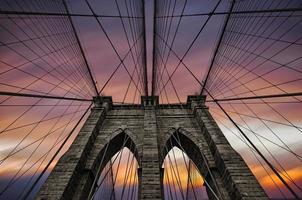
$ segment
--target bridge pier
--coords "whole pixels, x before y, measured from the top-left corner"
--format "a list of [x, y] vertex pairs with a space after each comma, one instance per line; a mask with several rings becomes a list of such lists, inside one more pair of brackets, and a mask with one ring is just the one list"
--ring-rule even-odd
[[[230, 145], [212, 117], [204, 103], [206, 97], [190, 96], [186, 105], [158, 105], [158, 97], [142, 97], [142, 105], [122, 106], [112, 105], [111, 98], [104, 97], [96, 99], [95, 106], [87, 120], [69, 149], [61, 158], [40, 190], [37, 199], [87, 199], [90, 192], [95, 190], [93, 184], [98, 178], [100, 172], [109, 160], [123, 147], [128, 147], [136, 157], [139, 167], [137, 172], [139, 185], [137, 195], [137, 199], [150, 200], [157, 200], [164, 199], [162, 163], [167, 153], [175, 146], [184, 151], [195, 164], [197, 168], [207, 183], [206, 187], [208, 195], [211, 200], [216, 198], [227, 200], [251, 199], [264, 200], [268, 199], [264, 191], [242, 158]], [[126, 137], [127, 142], [123, 143]]]

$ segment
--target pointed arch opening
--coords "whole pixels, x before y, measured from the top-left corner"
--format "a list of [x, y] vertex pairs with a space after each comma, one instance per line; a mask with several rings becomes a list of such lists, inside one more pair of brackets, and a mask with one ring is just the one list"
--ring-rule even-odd
[[209, 199], [207, 194], [207, 190], [204, 184], [204, 179], [197, 168], [193, 161], [189, 158], [187, 154], [178, 147], [174, 146], [170, 150], [167, 154], [163, 162], [162, 168], [164, 168], [163, 179], [163, 188], [164, 198], [168, 200], [172, 199], [197, 200], [204, 200]]
[[124, 147], [111, 158], [105, 166], [102, 171], [98, 179], [97, 183], [97, 187], [94, 194], [93, 199], [96, 200], [104, 199], [121, 200], [127, 199], [136, 200], [138, 199], [138, 168], [139, 166], [134, 154], [133, 154], [129, 148]]
[[[162, 162], [163, 172], [162, 176], [163, 180], [164, 194], [167, 199], [185, 199], [183, 200], [192, 199], [220, 199], [227, 194], [225, 192], [222, 188], [221, 181], [216, 169], [213, 165], [213, 159], [210, 155], [206, 153], [209, 149], [206, 150], [198, 139], [189, 132], [181, 127], [177, 129], [172, 129], [168, 132], [170, 134], [163, 147], [163, 153]], [[170, 180], [168, 180], [168, 176], [170, 176]], [[169, 194], [171, 192], [175, 194]]]
[[95, 174], [95, 178], [90, 188], [91, 188], [87, 199], [92, 199], [96, 200], [101, 199], [120, 200], [127, 199], [131, 199], [135, 200], [138, 199], [138, 171], [140, 162], [138, 156], [138, 152], [134, 141], [135, 141], [134, 135], [128, 130], [119, 130], [111, 134], [110, 138], [108, 143], [104, 145], [98, 154], [94, 161], [93, 167], [92, 167]]

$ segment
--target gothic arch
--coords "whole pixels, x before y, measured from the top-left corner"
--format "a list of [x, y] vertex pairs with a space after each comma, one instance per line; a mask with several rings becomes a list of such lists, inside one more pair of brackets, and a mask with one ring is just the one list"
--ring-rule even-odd
[[216, 199], [220, 196], [226, 199], [230, 199], [227, 190], [222, 183], [222, 179], [217, 169], [213, 156], [210, 152], [210, 150], [208, 146], [202, 144], [202, 141], [198, 140], [196, 136], [191, 133], [183, 128], [174, 129], [176, 128], [171, 128], [166, 135], [167, 139], [166, 139], [162, 148], [163, 152], [161, 160], [162, 164], [166, 156], [173, 147], [177, 147], [181, 150], [185, 152], [189, 158], [193, 161], [199, 172], [206, 182], [206, 187], [209, 199]]
[[174, 129], [170, 129], [168, 138], [165, 142], [163, 148], [162, 146], [163, 151], [163, 155], [161, 159], [162, 164], [166, 156], [173, 147], [177, 147], [181, 150], [185, 152], [187, 155], [194, 163], [203, 177], [206, 177], [208, 171], [206, 166], [208, 165], [209, 167], [209, 162], [205, 155], [202, 154], [203, 148], [200, 143], [198, 143], [197, 139], [188, 132], [183, 129], [179, 128], [178, 129], [172, 128]]
[[[88, 157], [88, 159], [86, 162], [84, 171], [82, 172], [82, 176], [78, 179], [79, 183], [76, 192], [73, 197], [73, 199], [86, 199], [92, 188], [92, 192], [95, 193], [95, 188], [93, 188], [93, 182], [98, 180], [100, 174], [103, 170], [106, 165], [113, 156], [124, 147], [126, 147], [132, 152], [136, 159], [139, 165], [140, 165], [139, 151], [137, 150], [136, 145], [138, 141], [136, 136], [131, 130], [125, 129], [120, 128], [112, 132], [108, 132], [107, 134], [99, 134], [96, 139], [93, 146], [92, 151]], [[108, 142], [108, 137], [110, 139]]]
[[134, 155], [140, 166], [140, 161], [139, 152], [137, 148], [137, 142], [138, 144], [137, 138], [134, 133], [128, 129], [120, 129], [117, 131], [113, 132], [110, 140], [105, 144], [102, 147], [99, 151], [98, 155], [94, 158], [94, 161], [92, 166], [92, 170], [95, 175], [97, 170], [98, 170], [102, 171], [105, 166], [114, 155], [124, 147], [127, 147]]

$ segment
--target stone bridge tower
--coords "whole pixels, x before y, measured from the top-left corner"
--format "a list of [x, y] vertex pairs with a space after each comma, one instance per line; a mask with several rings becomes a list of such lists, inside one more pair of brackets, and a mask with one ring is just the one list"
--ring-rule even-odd
[[[157, 97], [142, 97], [141, 105], [118, 106], [112, 104], [111, 97], [101, 97], [95, 98], [95, 105], [85, 123], [68, 151], [62, 156], [38, 194], [37, 199], [86, 199], [94, 181], [98, 177], [98, 173], [105, 165], [122, 147], [124, 137], [129, 137], [125, 145], [133, 152], [140, 166], [139, 175], [139, 199], [157, 200], [164, 199], [162, 190], [163, 186], [163, 176], [162, 163], [167, 153], [173, 146], [177, 146], [186, 153], [195, 164], [202, 175], [216, 193], [220, 194], [219, 198], [227, 200], [248, 199], [253, 199], [257, 200], [268, 199], [265, 193], [252, 173], [241, 157], [231, 146], [215, 122], [205, 105], [205, 96], [189, 96], [186, 105], [160, 105]], [[215, 199], [209, 190], [208, 195], [210, 199]], [[107, 153], [103, 156], [106, 149]]]

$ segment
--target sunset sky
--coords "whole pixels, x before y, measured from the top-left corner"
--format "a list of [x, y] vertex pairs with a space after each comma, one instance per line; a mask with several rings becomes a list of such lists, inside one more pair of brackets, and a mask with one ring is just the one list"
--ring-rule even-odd
[[[292, 93], [301, 93], [302, 89], [302, 3], [298, 0], [272, 0], [260, 1], [246, 0], [236, 2], [233, 9], [238, 12], [252, 10], [287, 9], [301, 9], [294, 11], [267, 13], [237, 14], [231, 15], [224, 33], [207, 82], [207, 91], [216, 99]], [[16, 0], [0, 0], [0, 91], [41, 95], [60, 96], [91, 100], [96, 95], [94, 87], [68, 17], [64, 16], [45, 16], [12, 14], [6, 12], [42, 12], [67, 14], [62, 1]], [[153, 0], [145, 0], [147, 73], [149, 96], [152, 89], [152, 66], [157, 69], [156, 89], [155, 93], [163, 104], [174, 103], [185, 103], [188, 95], [200, 94], [201, 82], [205, 80], [226, 19], [227, 14], [207, 15], [199, 15], [206, 13], [226, 13], [230, 7], [230, 0], [169, 0], [157, 1], [157, 18], [153, 18]], [[98, 91], [103, 95], [112, 97], [115, 103], [139, 104], [144, 91], [143, 84], [144, 49], [142, 5], [140, 0], [120, 0], [114, 1], [100, 0], [89, 0], [102, 26], [101, 28], [96, 18], [84, 16], [92, 14], [85, 0], [67, 1], [68, 12], [82, 16], [73, 16], [72, 19]], [[13, 96], [0, 94], [0, 199], [18, 198], [23, 188], [28, 189], [33, 177], [37, 177], [61, 143], [90, 105], [90, 101], [77, 101]], [[300, 96], [230, 101], [221, 101], [221, 105], [232, 118], [276, 168], [295, 191], [302, 197], [302, 97]], [[262, 160], [246, 144], [239, 132], [207, 94], [207, 106], [230, 143], [243, 157], [270, 197], [283, 197], [276, 185], [280, 187], [286, 197], [291, 197], [289, 193], [278, 179]], [[153, 46], [153, 20], [156, 20], [155, 48]], [[176, 150], [177, 159], [181, 162], [182, 156], [180, 150]], [[75, 134], [64, 149], [65, 151], [74, 138]], [[180, 171], [187, 174], [183, 164]], [[54, 163], [49, 167], [48, 172], [54, 167]], [[118, 16], [136, 16], [131, 18]], [[201, 185], [202, 181], [197, 181], [197, 185]], [[152, 60], [155, 52], [156, 61]], [[79, 127], [83, 124], [88, 112]], [[132, 52], [128, 49], [133, 46]]]

